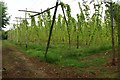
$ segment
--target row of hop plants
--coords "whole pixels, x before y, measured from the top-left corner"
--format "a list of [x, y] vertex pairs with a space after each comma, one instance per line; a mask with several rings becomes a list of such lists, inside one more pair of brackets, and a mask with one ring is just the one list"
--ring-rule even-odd
[[[58, 15], [56, 21], [55, 19], [55, 24], [53, 30], [51, 41], [51, 45], [56, 45], [62, 44], [70, 48], [74, 47], [79, 48], [83, 48], [83, 49], [87, 48], [91, 48], [102, 47], [111, 46], [111, 37], [110, 18], [110, 14], [106, 9], [105, 12], [104, 23], [102, 20], [102, 11], [103, 13], [102, 5], [105, 5], [101, 3], [92, 3], [90, 4], [94, 4], [94, 12], [91, 18], [90, 15], [90, 8], [86, 1], [83, 0], [83, 3], [78, 2], [80, 12], [76, 15], [77, 19], [73, 18], [71, 14], [71, 10], [70, 5], [66, 4], [64, 4], [64, 8], [66, 13], [67, 23], [68, 21], [68, 26], [67, 26], [63, 15], [60, 14]], [[24, 45], [27, 41], [27, 44], [32, 43], [37, 44], [41, 44], [46, 45], [48, 39], [50, 28], [52, 21], [52, 16], [50, 10], [46, 11], [48, 12], [42, 14], [38, 16], [38, 21], [34, 20], [37, 18], [33, 17], [31, 19], [31, 26], [26, 19], [26, 21], [22, 19], [19, 25], [14, 25], [13, 24], [14, 28], [8, 32], [9, 41], [10, 40], [11, 40], [19, 44]], [[115, 41], [117, 41], [117, 29], [115, 29]], [[26, 25], [28, 26], [25, 26]]]

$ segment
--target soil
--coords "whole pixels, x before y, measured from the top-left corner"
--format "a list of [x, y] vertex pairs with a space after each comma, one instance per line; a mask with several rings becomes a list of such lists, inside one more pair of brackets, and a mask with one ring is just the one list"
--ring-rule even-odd
[[3, 70], [2, 77], [5, 78], [60, 78], [58, 77], [65, 78], [71, 78], [82, 77], [81, 74], [76, 73], [77, 68], [76, 70], [76, 68], [68, 67], [60, 66], [52, 64], [47, 63], [39, 60], [32, 57], [29, 57], [15, 48], [16, 47], [10, 46], [6, 47], [3, 47], [2, 52], [2, 59], [3, 63], [2, 61], [3, 65], [2, 63]]

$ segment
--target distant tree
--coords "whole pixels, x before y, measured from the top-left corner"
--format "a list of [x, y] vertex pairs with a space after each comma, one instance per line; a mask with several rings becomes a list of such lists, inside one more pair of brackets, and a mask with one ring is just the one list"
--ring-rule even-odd
[[9, 24], [9, 22], [10, 16], [8, 16], [7, 9], [7, 7], [4, 2], [0, 1], [0, 30], [2, 30], [2, 28], [7, 28], [5, 26]]

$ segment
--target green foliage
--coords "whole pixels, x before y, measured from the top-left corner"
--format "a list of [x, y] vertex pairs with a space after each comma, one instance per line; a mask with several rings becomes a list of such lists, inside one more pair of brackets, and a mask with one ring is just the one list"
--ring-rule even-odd
[[116, 28], [118, 35], [117, 34], [118, 37], [118, 52], [120, 55], [120, 16], [119, 18], [120, 14], [120, 4], [115, 4], [114, 2], [113, 7], [115, 17], [114, 15], [114, 18], [117, 26], [117, 30]]
[[47, 62], [56, 64], [56, 63], [60, 61], [60, 54], [57, 54], [56, 52], [56, 54], [52, 52], [49, 51], [47, 57]]
[[4, 27], [9, 24], [9, 20], [10, 16], [8, 16], [7, 9], [7, 8], [4, 2], [0, 1], [0, 31], [2, 28], [6, 28]]
[[61, 64], [65, 66], [70, 66], [79, 67], [83, 68], [91, 66], [97, 66], [101, 64], [105, 63], [105, 59], [101, 58], [94, 58], [94, 59], [82, 61], [78, 60], [70, 59], [68, 59], [60, 61], [59, 65], [60, 64]]
[[[105, 19], [106, 19], [105, 23], [101, 23], [101, 20], [99, 16], [99, 21], [96, 20], [98, 15], [95, 15], [99, 13], [97, 12], [95, 12], [91, 18], [87, 15], [84, 13], [87, 11], [88, 13], [89, 8], [88, 8], [86, 3], [84, 1], [84, 4], [83, 4], [86, 10], [84, 12], [79, 2], [80, 14], [77, 14], [77, 20], [73, 17], [71, 15], [71, 10], [69, 5], [67, 3], [66, 5], [64, 4], [65, 9], [66, 7], [66, 12], [68, 25], [67, 27], [63, 16], [59, 14], [58, 17], [58, 19], [56, 19], [54, 29], [53, 27], [53, 32], [51, 40], [51, 44], [55, 44], [62, 43], [67, 46], [66, 43], [69, 43], [69, 46], [76, 47], [76, 43], [78, 47], [87, 48], [94, 46], [95, 47], [100, 46], [104, 45], [102, 44], [109, 45], [111, 42], [110, 37], [111, 39], [110, 33], [111, 35], [110, 31], [109, 22], [109, 18], [106, 17]], [[46, 45], [46, 43], [47, 41], [51, 23], [51, 16], [49, 8], [48, 7], [48, 11], [45, 13], [41, 15], [39, 15], [38, 20], [38, 24], [36, 24], [36, 21], [34, 17], [32, 17], [31, 22], [31, 26], [28, 26], [28, 32], [27, 30], [28, 36], [28, 42], [30, 42], [40, 44]], [[18, 32], [19, 35], [20, 36], [18, 40], [20, 40], [20, 42], [24, 44], [25, 42], [25, 32], [26, 34], [25, 27], [25, 21], [22, 21], [20, 25], [19, 24], [18, 29], [11, 30], [9, 35], [9, 39], [15, 41], [13, 40], [17, 40], [17, 37], [14, 36], [18, 36], [16, 33]], [[98, 22], [100, 22], [100, 24], [104, 24], [106, 25], [102, 25], [101, 29], [98, 29]], [[86, 16], [87, 16], [92, 20], [87, 21], [85, 20]], [[15, 26], [16, 28], [16, 25]]]
[[[91, 65], [89, 62], [90, 61], [85, 62], [81, 62], [78, 60], [82, 57], [84, 57], [92, 55], [111, 49], [111, 37], [110, 18], [110, 14], [109, 9], [105, 10], [105, 12], [104, 23], [102, 20], [102, 15], [101, 17], [102, 12], [102, 8], [103, 4], [98, 2], [99, 3], [90, 3], [95, 5], [94, 8], [94, 13], [91, 18], [90, 15], [90, 8], [88, 4], [85, 0], [83, 0], [83, 3], [78, 3], [80, 11], [76, 16], [77, 18], [76, 20], [71, 14], [71, 10], [70, 5], [62, 3], [61, 1], [61, 3], [65, 9], [66, 10], [65, 13], [68, 25], [67, 26], [63, 15], [59, 14], [58, 15], [54, 25], [51, 41], [51, 42], [47, 57], [47, 61], [51, 63], [69, 65], [74, 66], [78, 66], [82, 67], [83, 66], [87, 66]], [[16, 42], [16, 40], [19, 40], [21, 43], [20, 47], [21, 46], [24, 50], [26, 52], [30, 55], [41, 59], [44, 60], [44, 54], [49, 33], [51, 24], [51, 14], [49, 9], [48, 7], [48, 11], [38, 16], [38, 20], [36, 24], [36, 18], [34, 17], [32, 17], [31, 21], [31, 25], [26, 24], [28, 29], [27, 32], [28, 36], [24, 35], [26, 34], [25, 21], [21, 21], [20, 25], [14, 25], [14, 29], [8, 32], [8, 39], [14, 42]], [[117, 11], [115, 11], [115, 17], [114, 15], [116, 25], [118, 25], [119, 22], [118, 18], [119, 10]], [[97, 64], [97, 61], [101, 63], [101, 62], [105, 60], [101, 59], [96, 60], [96, 59], [91, 61], [92, 65], [94, 64]], [[117, 43], [118, 36], [117, 36], [119, 31], [117, 29], [117, 27], [115, 27], [115, 40]], [[27, 37], [28, 47], [27, 52], [24, 48], [26, 40], [26, 36]], [[66, 44], [70, 43], [69, 44], [69, 45]], [[84, 64], [87, 63], [89, 64]], [[18, 37], [19, 35], [19, 39]], [[77, 49], [76, 47], [77, 45]]]
[[72, 49], [67, 49], [63, 51], [62, 52], [62, 57], [66, 59], [66, 58], [77, 59], [81, 56], [81, 50], [75, 49], [76, 48]]
[[1, 29], [0, 33], [1, 31], [0, 38], [2, 38], [2, 40], [7, 40], [8, 36], [8, 32], [6, 31], [2, 31]]
[[[98, 57], [100, 58], [95, 57], [97, 58], [90, 59], [88, 58], [87, 60], [83, 61], [81, 61], [81, 59], [88, 56], [92, 56], [92, 55], [100, 53], [105, 51], [111, 49], [111, 45], [109, 48], [109, 46], [103, 47], [96, 49], [94, 48], [82, 50], [73, 48], [74, 49], [65, 49], [65, 46], [61, 44], [58, 45], [60, 46], [55, 45], [50, 47], [47, 57], [47, 62], [51, 63], [52, 64], [58, 64], [66, 66], [71, 66], [82, 67], [80, 68], [84, 67], [95, 66], [96, 64], [99, 65], [104, 63], [106, 59], [107, 58]], [[27, 50], [23, 47], [17, 45], [19, 49], [23, 51], [29, 56], [37, 58], [37, 59], [45, 61], [44, 55], [45, 49], [45, 45], [41, 45], [30, 43], [29, 43], [28, 47], [29, 46]]]

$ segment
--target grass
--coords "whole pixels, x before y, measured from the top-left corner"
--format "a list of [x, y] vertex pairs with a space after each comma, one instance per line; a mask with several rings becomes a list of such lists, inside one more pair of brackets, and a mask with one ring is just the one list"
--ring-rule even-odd
[[[90, 60], [89, 59], [85, 60], [81, 61], [83, 60], [79, 60], [82, 58], [96, 54], [100, 53], [104, 51], [112, 49], [111, 48], [111, 46], [103, 47], [103, 46], [94, 48], [80, 49], [73, 48], [69, 49], [65, 47], [63, 47], [65, 46], [61, 44], [56, 46], [54, 45], [50, 46], [47, 56], [47, 60], [49, 63], [61, 65], [68, 66], [82, 67], [97, 66], [104, 63], [106, 59], [101, 57], [97, 57]], [[17, 44], [17, 48], [25, 53], [30, 56], [35, 57], [41, 60], [45, 60], [44, 55], [46, 46], [45, 45], [41, 45], [30, 43], [29, 42], [28, 49], [25, 48], [25, 46], [20, 46], [20, 45], [18, 46]], [[10, 42], [5, 41], [8, 43]], [[15, 44], [14, 46], [16, 46]]]
[[[83, 74], [86, 73], [93, 74], [97, 75], [98, 79], [99, 77], [108, 78], [115, 78], [117, 77], [119, 72], [118, 71], [118, 70], [114, 68], [110, 68], [103, 65], [101, 64], [107, 63], [109, 59], [109, 56], [103, 56], [105, 50], [106, 53], [106, 50], [111, 50], [111, 46], [106, 46], [96, 47], [95, 49], [95, 47], [83, 49], [80, 48], [80, 49], [73, 48], [69, 49], [60, 44], [60, 45], [55, 46], [53, 45], [50, 47], [47, 55], [47, 60], [49, 63], [58, 65], [63, 66], [68, 66], [75, 67], [77, 70], [78, 68], [77, 73]], [[3, 41], [3, 43], [5, 47], [14, 46], [18, 48], [18, 50], [22, 51], [24, 53], [29, 56], [34, 57], [41, 60], [45, 61], [44, 55], [45, 49], [46, 47], [43, 45], [34, 44], [30, 43], [28, 46], [28, 49], [25, 49], [25, 46], [21, 45], [23, 46], [17, 45], [7, 41]], [[103, 54], [101, 54], [102, 52]], [[98, 54], [100, 55], [97, 55]]]
[[112, 48], [112, 46], [108, 45], [106, 46], [93, 47], [86, 50], [86, 49], [82, 52], [84, 53], [80, 55], [84, 56], [88, 56], [99, 53], [103, 52], [107, 50], [111, 50]]
[[63, 64], [65, 66], [74, 66], [83, 68], [91, 66], [97, 66], [104, 63], [105, 61], [105, 59], [100, 57], [101, 58], [96, 58], [91, 60], [87, 60], [83, 61], [72, 59], [61, 60], [59, 63], [59, 64]]

